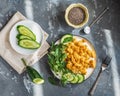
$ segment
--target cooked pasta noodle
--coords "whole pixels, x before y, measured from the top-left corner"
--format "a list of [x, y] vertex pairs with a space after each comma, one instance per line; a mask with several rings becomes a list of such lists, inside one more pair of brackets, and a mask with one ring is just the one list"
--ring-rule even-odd
[[86, 75], [85, 74], [87, 73], [87, 69], [90, 68], [95, 68], [95, 58], [94, 60], [95, 56], [96, 56], [94, 51], [88, 47], [85, 43], [86, 43], [88, 42], [84, 39], [78, 40], [74, 38], [73, 41], [67, 44], [67, 47], [65, 51], [67, 53], [67, 57], [66, 61], [67, 61], [66, 67], [74, 73], [78, 73]]

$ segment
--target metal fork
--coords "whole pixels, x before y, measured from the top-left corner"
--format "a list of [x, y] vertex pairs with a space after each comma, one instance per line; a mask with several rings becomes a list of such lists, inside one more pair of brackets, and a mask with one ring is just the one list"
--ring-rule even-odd
[[89, 96], [93, 96], [98, 83], [98, 81], [100, 78], [101, 73], [107, 68], [112, 58], [111, 56], [106, 56], [104, 60], [103, 59], [102, 64], [100, 70], [96, 79], [88, 93]]

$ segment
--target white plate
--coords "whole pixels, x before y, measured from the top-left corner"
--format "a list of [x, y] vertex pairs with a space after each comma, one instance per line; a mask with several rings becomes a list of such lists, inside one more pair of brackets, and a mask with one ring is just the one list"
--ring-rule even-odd
[[43, 38], [43, 32], [41, 27], [40, 26], [40, 25], [33, 21], [29, 20], [24, 20], [22, 21], [21, 21], [15, 24], [12, 28], [9, 35], [9, 40], [12, 47], [15, 51], [21, 54], [26, 55], [32, 54], [38, 49], [27, 49], [23, 48], [18, 45], [18, 41], [16, 37], [18, 33], [17, 29], [16, 29], [18, 25], [23, 25], [29, 28], [36, 36], [36, 41], [40, 43], [41, 44], [42, 44]]
[[[95, 59], [95, 65], [96, 63], [96, 58], [97, 60], [96, 53], [96, 52], [92, 44], [85, 38], [78, 36], [72, 36], [75, 38], [79, 40], [84, 39], [87, 41], [86, 44], [90, 50], [94, 51], [95, 52], [95, 56], [94, 61]], [[89, 68], [88, 67], [87, 72], [85, 76], [84, 74], [85, 78], [86, 79], [91, 76], [95, 68]], [[51, 70], [54, 75], [59, 79], [61, 79], [62, 75], [62, 73], [57, 73], [52, 70]], [[60, 40], [58, 40], [58, 42], [57, 40], [55, 44], [59, 44], [60, 42]]]

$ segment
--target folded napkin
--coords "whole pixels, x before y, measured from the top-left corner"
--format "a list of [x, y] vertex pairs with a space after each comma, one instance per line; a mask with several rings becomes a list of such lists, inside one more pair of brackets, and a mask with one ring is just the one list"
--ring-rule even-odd
[[3, 29], [1, 30], [0, 35], [0, 56], [1, 56], [9, 63], [7, 64], [11, 64], [9, 65], [13, 67], [13, 69], [14, 69], [20, 74], [24, 71], [25, 67], [21, 60], [21, 58], [25, 58], [28, 65], [31, 65], [35, 63], [46, 54], [49, 47], [50, 47], [46, 40], [48, 36], [48, 34], [44, 31], [43, 30], [44, 36], [44, 40], [42, 41], [44, 41], [40, 48], [34, 53], [29, 55], [22, 55], [18, 53], [15, 51], [14, 50], [11, 46], [9, 40], [9, 35], [10, 31], [13, 26], [13, 25], [22, 20], [23, 20], [27, 19], [19, 12], [16, 12]]

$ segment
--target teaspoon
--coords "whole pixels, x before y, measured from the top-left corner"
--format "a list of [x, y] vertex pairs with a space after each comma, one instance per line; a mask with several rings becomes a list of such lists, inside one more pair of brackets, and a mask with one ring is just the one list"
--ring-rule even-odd
[[85, 27], [83, 30], [86, 34], [89, 34], [91, 30], [90, 27], [91, 29], [91, 25], [92, 26], [105, 14], [109, 9], [107, 6], [98, 16], [98, 17], [93, 20], [90, 25]]

